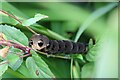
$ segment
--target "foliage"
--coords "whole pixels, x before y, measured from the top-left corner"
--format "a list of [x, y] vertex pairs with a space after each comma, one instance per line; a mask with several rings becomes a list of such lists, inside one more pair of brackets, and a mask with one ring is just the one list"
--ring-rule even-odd
[[[110, 78], [117, 78], [118, 76], [118, 69], [117, 65], [118, 59], [117, 54], [118, 56], [118, 46], [117, 48], [118, 42], [118, 33], [117, 35], [118, 27], [118, 18], [118, 14], [117, 16], [118, 10], [118, 3], [60, 3], [56, 2], [52, 3], [45, 2], [37, 3], [25, 3], [19, 3], [6, 2], [2, 3], [2, 10], [6, 11], [10, 14], [12, 14], [18, 18], [22, 23], [22, 24], [18, 23], [16, 20], [9, 16], [3, 13], [0, 13], [0, 17], [1, 15], [2, 19], [0, 22], [0, 32], [4, 33], [7, 39], [22, 45], [27, 46], [28, 46], [28, 40], [32, 34], [25, 26], [28, 26], [33, 30], [38, 33], [43, 34], [47, 36], [51, 39], [66, 40], [72, 40], [76, 42], [81, 42], [88, 43], [88, 46], [86, 54], [80, 55], [82, 54], [76, 54], [70, 55], [71, 59], [65, 59], [54, 57], [49, 57], [31, 50], [31, 52], [32, 56], [27, 57], [23, 59], [19, 58], [19, 56], [17, 56], [17, 52], [18, 53], [24, 54], [21, 50], [11, 47], [6, 58], [5, 59], [1, 59], [0, 66], [0, 78], [9, 78], [7, 77], [14, 78]], [[8, 62], [1, 65], [1, 63], [9, 61]], [[108, 67], [109, 65], [114, 67]], [[48, 16], [48, 18], [45, 17]], [[47, 19], [42, 19], [45, 18]]]

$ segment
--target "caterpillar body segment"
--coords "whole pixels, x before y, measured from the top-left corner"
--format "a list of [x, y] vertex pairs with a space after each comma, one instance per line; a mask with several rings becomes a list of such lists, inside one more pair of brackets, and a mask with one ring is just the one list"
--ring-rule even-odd
[[86, 51], [86, 49], [87, 45], [83, 43], [78, 42], [74, 42], [66, 40], [49, 40], [48, 37], [47, 37], [43, 35], [39, 34], [35, 35], [37, 34], [34, 35], [30, 38], [29, 45], [30, 46], [35, 50], [41, 51], [49, 54], [55, 54], [64, 53], [68, 54], [71, 53], [75, 54], [80, 53], [85, 53]]

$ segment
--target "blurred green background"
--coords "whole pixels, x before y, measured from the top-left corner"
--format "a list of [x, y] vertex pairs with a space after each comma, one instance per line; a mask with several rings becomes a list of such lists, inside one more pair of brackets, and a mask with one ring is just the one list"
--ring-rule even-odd
[[[119, 3], [114, 2], [108, 3], [110, 2], [12, 2], [6, 3], [8, 2], [2, 2], [2, 10], [4, 10], [11, 14], [12, 14], [22, 21], [34, 17], [35, 14], [40, 13], [48, 16], [50, 18], [43, 19], [39, 21], [35, 24], [30, 26], [30, 28], [31, 28], [38, 33], [40, 33], [46, 35], [51, 39], [60, 39], [58, 40], [69, 39], [75, 41], [87, 43], [89, 43], [89, 48], [87, 54], [82, 56], [83, 55], [77, 55], [77, 57], [71, 59], [74, 61], [49, 57], [49, 58], [43, 55], [40, 55], [42, 58], [47, 64], [54, 75], [58, 78], [110, 78], [118, 78], [118, 10], [118, 5]], [[5, 24], [12, 25], [19, 29], [29, 38], [32, 36], [32, 33], [23, 26], [18, 24], [15, 20], [5, 15], [1, 14], [2, 15], [2, 19], [0, 23]], [[4, 77], [19, 77], [19, 75], [14, 75], [15, 73], [20, 74], [24, 76], [24, 78], [29, 77], [25, 75], [20, 73], [19, 70], [15, 72], [11, 69], [9, 68], [3, 76]]]

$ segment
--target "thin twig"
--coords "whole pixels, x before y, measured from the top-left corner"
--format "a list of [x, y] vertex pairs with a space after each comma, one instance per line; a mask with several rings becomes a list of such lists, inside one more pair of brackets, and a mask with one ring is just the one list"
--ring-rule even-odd
[[20, 49], [24, 52], [30, 54], [30, 52], [31, 48], [25, 46], [15, 43], [12, 42], [12, 44], [10, 41], [4, 40], [0, 40], [0, 45], [11, 46], [12, 46], [16, 48]]
[[73, 77], [73, 56], [71, 59], [71, 63], [70, 68], [71, 80]]
[[49, 57], [61, 58], [64, 59], [71, 59], [71, 57], [68, 57], [56, 55], [49, 55], [49, 54], [38, 51], [35, 51], [41, 54], [45, 55]]
[[[1, 10], [0, 11], [1, 12], [9, 16], [17, 21], [22, 25], [22, 23], [18, 18], [13, 15], [8, 13], [8, 12]], [[25, 26], [26, 28], [32, 32], [32, 33], [37, 34], [37, 33], [27, 26]]]

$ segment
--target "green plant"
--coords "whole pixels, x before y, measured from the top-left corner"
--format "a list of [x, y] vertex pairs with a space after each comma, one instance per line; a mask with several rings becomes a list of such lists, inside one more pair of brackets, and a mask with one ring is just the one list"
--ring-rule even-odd
[[[0, 72], [0, 76], [4, 78], [10, 77], [11, 78], [99, 78], [97, 77], [103, 78], [107, 77], [108, 78], [117, 78], [118, 76], [117, 60], [118, 50], [117, 43], [118, 45], [118, 36], [117, 32], [118, 26], [118, 21], [117, 17], [118, 17], [117, 13], [118, 3], [91, 3], [95, 6], [90, 8], [96, 9], [93, 12], [89, 10], [86, 9], [86, 7], [73, 5], [68, 3], [28, 3], [29, 7], [24, 3], [20, 3], [19, 2], [19, 6], [15, 6], [17, 5], [17, 3], [9, 3], [6, 2], [2, 3], [2, 10], [14, 15], [15, 16], [20, 20], [22, 24], [21, 25], [18, 21], [11, 17], [5, 14], [4, 13], [0, 14], [2, 18], [0, 22], [1, 23], [0, 28], [0, 32], [4, 33], [7, 39], [25, 46], [28, 46], [28, 40], [32, 34], [25, 26], [28, 26], [33, 30], [38, 33], [46, 35], [51, 39], [66, 40], [74, 40], [75, 42], [80, 41], [86, 41], [86, 43], [90, 43], [88, 45], [88, 52], [84, 55], [79, 54], [75, 55], [70, 55], [70, 59], [65, 59], [54, 57], [48, 57], [44, 55], [38, 53], [32, 50], [31, 51], [32, 56], [26, 57], [24, 60], [20, 58], [15, 54], [18, 53], [23, 53], [22, 51], [13, 47], [10, 48], [7, 57], [4, 59], [1, 58]], [[45, 17], [46, 16], [42, 16], [38, 13], [44, 14], [50, 17], [42, 20], [40, 19]], [[79, 3], [80, 5], [84, 4], [89, 6], [91, 4], [83, 3]], [[34, 16], [34, 13], [37, 13], [34, 18], [29, 18]], [[95, 43], [94, 45], [93, 38], [95, 39]], [[109, 65], [114, 67], [108, 68]], [[86, 38], [90, 36], [94, 36], [90, 38]], [[103, 67], [104, 64], [107, 67]], [[77, 31], [78, 27], [80, 29]], [[102, 73], [103, 69], [105, 71]], [[81, 34], [85, 34], [85, 36], [83, 35]], [[103, 62], [106, 61], [108, 62]], [[115, 69], [113, 68], [116, 67]], [[114, 74], [109, 74], [112, 73]]]

